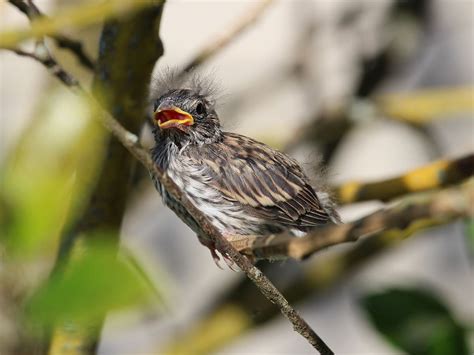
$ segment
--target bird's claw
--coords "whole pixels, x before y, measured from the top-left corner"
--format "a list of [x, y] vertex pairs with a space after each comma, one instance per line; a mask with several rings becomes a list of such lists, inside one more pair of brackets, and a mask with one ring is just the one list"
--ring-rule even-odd
[[[234, 261], [227, 255], [222, 255], [222, 258], [229, 269], [235, 272], [241, 271], [240, 270], [236, 265]], [[221, 266], [221, 258], [218, 253], [216, 249], [210, 246], [208, 246], [209, 249], [211, 253], [213, 259], [217, 267], [219, 267], [221, 270], [225, 269]]]
[[208, 247], [211, 253], [213, 259], [217, 267], [221, 269], [222, 270], [224, 269], [220, 264], [221, 259], [220, 258], [216, 251], [216, 249], [209, 247]]
[[240, 270], [240, 269], [231, 258], [227, 255], [223, 255], [223, 258], [229, 268], [230, 269], [235, 272], [241, 271]]
[[[201, 243], [209, 249], [212, 257], [217, 267], [218, 267], [223, 270], [224, 269], [221, 265], [221, 257], [218, 252], [213, 242], [207, 239], [201, 238], [198, 237]], [[224, 261], [228, 268], [233, 271], [236, 272], [240, 271], [240, 269], [230, 257], [229, 255], [225, 254], [221, 254]]]

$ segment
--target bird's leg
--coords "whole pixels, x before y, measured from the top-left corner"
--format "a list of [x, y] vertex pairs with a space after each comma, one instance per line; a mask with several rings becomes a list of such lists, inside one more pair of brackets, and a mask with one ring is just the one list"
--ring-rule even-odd
[[[205, 237], [198, 235], [198, 238], [200, 242], [210, 250], [213, 259], [216, 265], [221, 269], [223, 269], [223, 268], [220, 264], [221, 259], [216, 249], [215, 243], [206, 237]], [[224, 261], [229, 268], [233, 271], [239, 271], [236, 267], [236, 266], [232, 259], [226, 254], [221, 254]], [[223, 238], [226, 238], [225, 234]]]

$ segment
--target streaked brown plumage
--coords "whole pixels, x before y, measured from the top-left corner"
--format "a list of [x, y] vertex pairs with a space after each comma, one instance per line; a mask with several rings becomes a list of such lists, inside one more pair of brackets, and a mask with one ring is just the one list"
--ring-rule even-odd
[[[222, 131], [214, 105], [214, 101], [202, 81], [191, 80], [188, 78], [174, 87], [168, 84], [160, 96], [155, 98], [154, 105], [156, 127], [154, 131], [156, 144], [152, 151], [154, 160], [208, 217], [224, 236], [251, 235], [265, 235], [289, 230], [296, 235], [331, 221], [336, 222], [339, 217], [330, 202], [319, 198], [297, 161], [285, 154], [245, 136]], [[156, 181], [156, 185], [167, 205], [185, 215], [185, 222], [198, 233], [199, 230], [193, 218], [163, 190], [162, 186]], [[200, 240], [210, 248], [215, 258], [213, 247], [201, 237]]]

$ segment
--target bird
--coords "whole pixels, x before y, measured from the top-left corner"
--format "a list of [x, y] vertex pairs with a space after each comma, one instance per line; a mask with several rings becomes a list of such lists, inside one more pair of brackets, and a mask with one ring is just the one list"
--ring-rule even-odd
[[[263, 236], [285, 232], [298, 236], [327, 223], [339, 223], [340, 219], [333, 202], [325, 191], [319, 191], [312, 186], [309, 179], [298, 162], [290, 156], [252, 138], [223, 130], [216, 109], [216, 87], [210, 79], [198, 74], [178, 75], [172, 73], [159, 78], [151, 92], [154, 145], [151, 151], [153, 162], [167, 174], [226, 239], [241, 236]], [[208, 247], [215, 262], [219, 266], [219, 258], [214, 243], [204, 236], [194, 218], [164, 188], [158, 179], [154, 178], [154, 183], [165, 204], [174, 211], [196, 232], [201, 243]], [[229, 257], [223, 254], [224, 260], [231, 265]]]

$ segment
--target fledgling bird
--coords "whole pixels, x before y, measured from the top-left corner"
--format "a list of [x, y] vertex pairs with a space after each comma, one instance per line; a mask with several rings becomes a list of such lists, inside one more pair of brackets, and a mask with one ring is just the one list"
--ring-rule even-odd
[[[213, 86], [207, 80], [193, 74], [188, 74], [185, 78], [171, 75], [167, 78], [160, 78], [157, 87], [158, 93], [152, 91], [155, 145], [152, 151], [153, 160], [186, 194], [189, 199], [202, 211], [224, 236], [266, 235], [288, 231], [297, 235], [329, 222], [338, 223], [339, 217], [326, 193], [315, 191], [297, 161], [287, 155], [248, 137], [222, 130], [216, 110]], [[199, 235], [199, 229], [192, 216], [187, 213], [182, 206], [167, 193], [158, 181], [154, 181], [166, 205], [176, 212], [198, 235], [200, 241], [210, 249], [213, 257], [217, 264], [219, 259], [214, 246], [210, 241]]]

